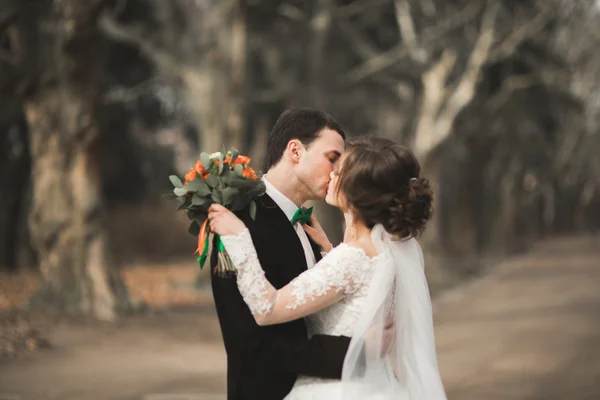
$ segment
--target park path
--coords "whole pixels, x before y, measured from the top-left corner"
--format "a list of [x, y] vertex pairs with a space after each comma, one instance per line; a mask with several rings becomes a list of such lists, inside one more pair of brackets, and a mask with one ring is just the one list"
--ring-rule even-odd
[[555, 239], [541, 244], [527, 254], [498, 265], [490, 275], [465, 284], [437, 298], [434, 305], [437, 344], [441, 370], [449, 400], [600, 400], [600, 240], [587, 237]]
[[[491, 273], [446, 292], [434, 300], [434, 313], [440, 366], [449, 400], [600, 400], [600, 246], [600, 241], [584, 237], [551, 239], [539, 245], [526, 254], [507, 260], [493, 268]], [[53, 347], [21, 358], [0, 362], [0, 400], [215, 400], [224, 398], [226, 361], [210, 296], [207, 292], [201, 305], [195, 309], [133, 317], [113, 325], [101, 325], [66, 322], [56, 327], [52, 337]]]

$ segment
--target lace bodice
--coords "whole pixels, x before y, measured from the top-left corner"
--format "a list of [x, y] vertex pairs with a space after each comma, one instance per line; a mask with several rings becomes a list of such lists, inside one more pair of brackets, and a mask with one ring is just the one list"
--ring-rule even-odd
[[[305, 317], [309, 336], [316, 334], [324, 334], [336, 336], [351, 336], [355, 323], [359, 317], [368, 294], [370, 281], [376, 269], [384, 261], [385, 253], [371, 258], [361, 249], [343, 243], [331, 250], [315, 266], [304, 272], [283, 288], [278, 291], [268, 282], [260, 265], [249, 231], [246, 229], [236, 236], [222, 236], [222, 240], [237, 270], [237, 282], [239, 290], [258, 323], [262, 325], [282, 322]], [[287, 398], [295, 399], [294, 393], [300, 394], [312, 390], [315, 386], [335, 384], [340, 381], [301, 376], [297, 379], [294, 389]], [[386, 314], [392, 314], [394, 306], [392, 294], [387, 301], [385, 307]], [[298, 398], [304, 398], [301, 394]]]
[[352, 323], [360, 311], [362, 302], [368, 291], [368, 285], [380, 256], [369, 258], [362, 249], [342, 244], [330, 251], [319, 263], [296, 278], [286, 286], [278, 291], [268, 282], [261, 267], [248, 230], [244, 229], [240, 234], [233, 236], [223, 236], [222, 240], [237, 270], [237, 282], [239, 290], [258, 323], [262, 325], [280, 323], [307, 316], [327, 307], [323, 312], [309, 318], [310, 333], [326, 333], [332, 335], [350, 335]]

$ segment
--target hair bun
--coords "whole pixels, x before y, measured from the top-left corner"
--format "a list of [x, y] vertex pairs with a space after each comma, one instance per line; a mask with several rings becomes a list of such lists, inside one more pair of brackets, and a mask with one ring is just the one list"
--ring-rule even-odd
[[433, 214], [433, 192], [429, 180], [425, 178], [411, 178], [408, 184], [408, 191], [403, 196], [394, 198], [393, 203], [390, 209], [390, 218], [385, 229], [391, 234], [401, 237], [419, 237], [424, 230], [427, 223], [431, 218]]

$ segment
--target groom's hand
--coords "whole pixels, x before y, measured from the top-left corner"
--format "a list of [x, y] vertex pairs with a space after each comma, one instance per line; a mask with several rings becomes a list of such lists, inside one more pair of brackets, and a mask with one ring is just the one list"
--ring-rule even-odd
[[214, 233], [223, 236], [232, 235], [236, 235], [243, 231], [245, 224], [234, 214], [229, 210], [221, 205], [215, 203], [210, 206], [208, 215], [210, 230]]

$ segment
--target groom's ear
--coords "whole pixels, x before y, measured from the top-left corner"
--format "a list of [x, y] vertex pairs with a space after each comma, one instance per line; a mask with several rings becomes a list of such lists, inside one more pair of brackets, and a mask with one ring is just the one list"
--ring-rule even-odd
[[304, 150], [304, 147], [300, 141], [296, 139], [294, 139], [289, 141], [286, 150], [292, 162], [297, 163], [300, 161], [301, 155]]

